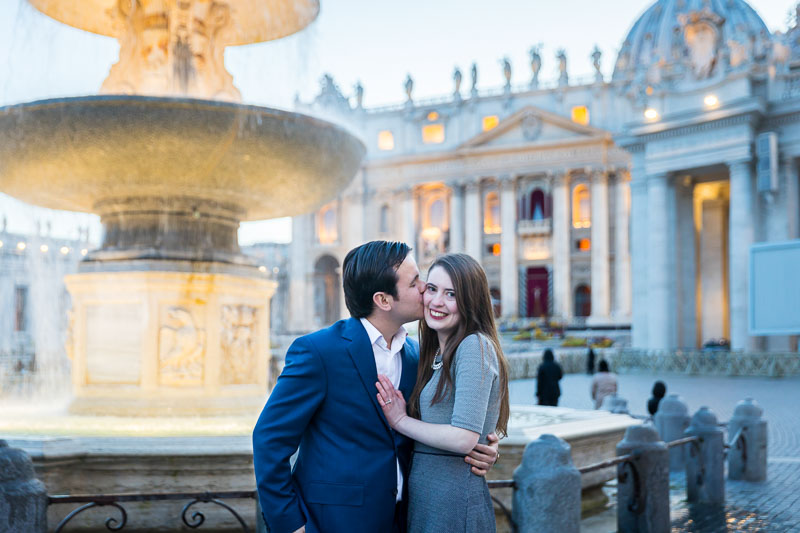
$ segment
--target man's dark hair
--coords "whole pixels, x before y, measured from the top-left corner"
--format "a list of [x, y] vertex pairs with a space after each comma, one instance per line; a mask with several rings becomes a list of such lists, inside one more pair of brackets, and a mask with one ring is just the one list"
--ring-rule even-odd
[[609, 366], [606, 360], [601, 360], [599, 363], [598, 368], [600, 372], [609, 372]]
[[346, 305], [352, 317], [360, 319], [369, 316], [374, 308], [373, 295], [377, 292], [383, 292], [397, 298], [396, 286], [398, 281], [396, 272], [411, 250], [407, 244], [400, 242], [372, 241], [350, 250], [344, 260], [343, 267], [343, 285]]

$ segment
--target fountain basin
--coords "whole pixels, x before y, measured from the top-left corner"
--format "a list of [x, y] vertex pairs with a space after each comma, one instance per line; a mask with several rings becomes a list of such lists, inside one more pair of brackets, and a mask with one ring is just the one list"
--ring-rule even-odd
[[259, 220], [309, 212], [340, 192], [354, 176], [366, 151], [363, 143], [340, 127], [309, 116], [263, 107], [205, 100], [124, 95], [103, 95], [38, 101], [0, 108], [0, 171], [4, 192], [26, 202], [48, 208], [94, 213], [131, 198], [195, 198], [199, 203], [197, 216], [205, 216], [203, 202], [223, 209], [228, 217], [243, 220]]

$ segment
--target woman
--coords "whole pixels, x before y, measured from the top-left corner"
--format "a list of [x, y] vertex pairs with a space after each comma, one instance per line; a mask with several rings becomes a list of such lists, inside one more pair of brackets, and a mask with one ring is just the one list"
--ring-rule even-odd
[[501, 350], [494, 319], [486, 274], [476, 260], [465, 254], [448, 254], [437, 259], [430, 268], [423, 298], [424, 318], [420, 323], [421, 348], [417, 384], [410, 399], [407, 414], [405, 400], [385, 376], [378, 376], [378, 400], [391, 427], [416, 441], [409, 482], [409, 533], [440, 532], [468, 532], [483, 533], [495, 531], [494, 510], [485, 478], [473, 474], [463, 458], [478, 442], [486, 444], [486, 436], [494, 431], [502, 437], [506, 434], [509, 411], [507, 364]]
[[563, 372], [561, 366], [555, 362], [554, 355], [551, 349], [544, 350], [543, 359], [537, 370], [537, 385], [536, 394], [539, 405], [548, 406], [557, 406], [560, 395], [559, 381], [563, 376]]
[[591, 396], [595, 403], [595, 409], [600, 409], [604, 399], [608, 396], [617, 394], [617, 378], [615, 374], [611, 373], [607, 362], [603, 358], [598, 365], [598, 372], [593, 378], [591, 384]]

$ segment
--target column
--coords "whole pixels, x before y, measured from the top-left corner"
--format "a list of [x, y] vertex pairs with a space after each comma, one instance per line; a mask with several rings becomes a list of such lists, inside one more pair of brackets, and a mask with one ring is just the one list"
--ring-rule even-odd
[[631, 308], [631, 263], [629, 233], [630, 209], [630, 189], [627, 176], [623, 172], [618, 172], [614, 189], [616, 209], [615, 216], [615, 269], [614, 273], [615, 303], [614, 316], [619, 320], [625, 321], [630, 320]]
[[785, 156], [782, 162], [782, 167], [781, 172], [785, 187], [786, 206], [786, 210], [788, 214], [788, 239], [794, 239], [800, 238], [800, 183], [798, 179], [798, 168], [796, 159], [792, 156]]
[[677, 314], [676, 327], [676, 346], [683, 348], [698, 348], [697, 291], [697, 279], [696, 228], [694, 218], [694, 183], [691, 176], [683, 176], [675, 183], [676, 221], [675, 256], [676, 288], [673, 292], [676, 296], [674, 303]]
[[569, 175], [566, 171], [554, 176], [552, 189], [553, 217], [552, 247], [553, 267], [552, 277], [553, 281], [553, 314], [557, 317], [569, 320], [572, 316], [571, 271], [570, 220]]
[[450, 183], [451, 192], [450, 213], [450, 240], [449, 252], [465, 252], [464, 233], [464, 187], [458, 180]]
[[610, 314], [610, 276], [609, 253], [609, 219], [608, 196], [608, 174], [604, 171], [597, 171], [592, 174], [591, 189], [591, 313], [590, 321], [594, 323], [608, 323]]
[[671, 250], [669, 239], [669, 200], [667, 196], [670, 188], [668, 184], [669, 176], [665, 174], [647, 176], [647, 247], [648, 251], [647, 264], [647, 293], [646, 310], [639, 310], [647, 313], [648, 335], [647, 348], [655, 350], [667, 350], [673, 347], [672, 334], [673, 314], [669, 308], [670, 290], [669, 254]]
[[482, 259], [482, 246], [483, 238], [482, 215], [479, 177], [467, 182], [465, 186], [464, 217], [465, 224], [464, 228], [465, 248], [465, 252], [480, 262]]
[[730, 183], [729, 224], [729, 295], [731, 350], [751, 351], [754, 343], [748, 333], [748, 303], [749, 249], [754, 240], [754, 195], [753, 190], [754, 182], [750, 159], [729, 163]]
[[403, 189], [402, 208], [402, 240], [413, 248], [411, 254], [415, 259], [421, 257], [416, 249], [418, 246], [416, 217], [417, 213], [415, 208], [416, 198], [414, 187], [410, 185]]
[[644, 151], [633, 152], [633, 160], [632, 177], [630, 185], [631, 197], [631, 260], [632, 312], [631, 316], [632, 336], [632, 348], [645, 349], [649, 347], [648, 326], [648, 284], [647, 275], [648, 253], [648, 205], [647, 181], [644, 169]]
[[501, 291], [502, 313], [504, 317], [518, 317], [519, 290], [517, 260], [517, 241], [516, 226], [517, 218], [516, 181], [514, 177], [507, 176], [500, 179], [501, 234], [500, 238], [501, 250]]

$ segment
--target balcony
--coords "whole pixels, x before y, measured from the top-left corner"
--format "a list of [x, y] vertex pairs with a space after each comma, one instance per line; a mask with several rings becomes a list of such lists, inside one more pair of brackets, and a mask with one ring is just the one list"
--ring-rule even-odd
[[517, 223], [517, 234], [520, 236], [543, 235], [549, 235], [552, 231], [552, 218], [544, 218], [546, 219], [534, 220], [519, 220]]

